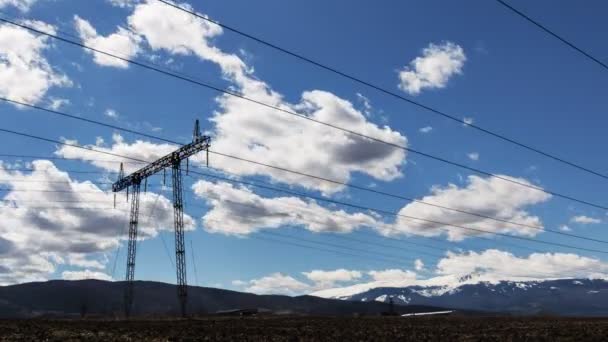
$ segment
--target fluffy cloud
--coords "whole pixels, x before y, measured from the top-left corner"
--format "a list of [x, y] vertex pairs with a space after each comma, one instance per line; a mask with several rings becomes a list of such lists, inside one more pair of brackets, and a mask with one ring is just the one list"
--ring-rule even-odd
[[314, 287], [325, 288], [333, 287], [337, 283], [350, 282], [354, 280], [358, 279], [362, 277], [362, 272], [354, 270], [339, 269], [330, 271], [319, 270], [315, 270], [308, 272], [301, 272], [306, 278], [315, 283]]
[[376, 271], [372, 271], [368, 272], [372, 279], [377, 282], [393, 282], [407, 280], [415, 280], [417, 277], [416, 273], [408, 270], [394, 269], [385, 269], [387, 270]]
[[248, 284], [245, 290], [249, 292], [260, 294], [280, 294], [293, 295], [301, 293], [309, 289], [309, 285], [297, 280], [290, 276], [284, 275], [280, 273], [275, 273], [268, 276], [258, 279], [251, 280]]
[[466, 58], [464, 51], [459, 45], [451, 42], [447, 42], [437, 45], [431, 43], [427, 48], [423, 49], [423, 55], [412, 60], [409, 66], [405, 67], [399, 74], [400, 82], [399, 86], [401, 90], [412, 95], [418, 95], [423, 89], [444, 88], [447, 84], [448, 80], [454, 75], [461, 74]]
[[[64, 75], [52, 68], [42, 53], [51, 46], [47, 37], [39, 36], [24, 29], [8, 24], [0, 25], [0, 96], [27, 103], [39, 103], [51, 87], [62, 87], [71, 86], [71, 81]], [[55, 28], [42, 22], [36, 21], [27, 21], [26, 24], [46, 32], [55, 33]]]
[[[142, 39], [138, 36], [121, 27], [119, 27], [117, 32], [111, 34], [106, 37], [100, 36], [89, 22], [75, 15], [74, 20], [76, 29], [84, 44], [90, 47], [126, 58], [131, 58], [137, 55], [140, 51], [139, 44]], [[124, 61], [96, 52], [92, 52], [94, 56], [94, 61], [100, 65], [124, 68], [128, 68], [128, 63]]]
[[[157, 144], [145, 141], [137, 140], [130, 144], [125, 142], [122, 136], [115, 134], [112, 136], [113, 143], [111, 147], [107, 147], [102, 139], [98, 139], [95, 145], [85, 145], [85, 147], [100, 151], [109, 152], [120, 156], [124, 156], [125, 158], [104, 154], [83, 149], [64, 145], [60, 146], [55, 153], [58, 156], [71, 159], [94, 160], [89, 162], [97, 167], [110, 171], [118, 171], [119, 166], [118, 162], [123, 162], [125, 170], [127, 174], [137, 170], [143, 166], [138, 163], [133, 163], [133, 160], [128, 158], [146, 161], [153, 161], [174, 151], [177, 147], [176, 145], [166, 144]], [[74, 140], [65, 140], [65, 142], [71, 145], [79, 145], [78, 141]]]
[[94, 279], [112, 281], [113, 279], [111, 276], [105, 273], [96, 271], [91, 271], [87, 269], [83, 271], [66, 271], [62, 272], [62, 279], [67, 280], [73, 280]]
[[[368, 213], [351, 213], [340, 210], [329, 209], [312, 201], [307, 201], [297, 197], [262, 197], [246, 187], [233, 185], [226, 182], [215, 183], [201, 180], [192, 185], [196, 196], [206, 201], [210, 207], [202, 220], [207, 231], [236, 235], [246, 235], [262, 229], [275, 229], [280, 227], [297, 225], [314, 232], [348, 232], [365, 227], [377, 230], [381, 234], [389, 236], [402, 235], [411, 235], [434, 236], [446, 234], [449, 239], [455, 241], [474, 236], [496, 232], [517, 235], [534, 236], [543, 230], [483, 218], [415, 202], [408, 204], [399, 211], [399, 216], [392, 222], [381, 219], [381, 216]], [[527, 212], [522, 208], [548, 200], [551, 195], [532, 189], [525, 189], [499, 179], [470, 176], [468, 184], [462, 188], [452, 184], [442, 188], [438, 186], [433, 187], [431, 195], [421, 198], [424, 202], [471, 212], [482, 213], [488, 216], [532, 226], [542, 226], [540, 219]], [[439, 224], [433, 222], [445, 222], [471, 229], [467, 229]], [[509, 178], [522, 183], [528, 183], [523, 179]]]
[[[468, 184], [462, 188], [452, 183], [445, 187], [433, 186], [431, 194], [420, 199], [425, 202], [469, 212], [482, 213], [487, 216], [525, 224], [529, 226], [542, 226], [541, 219], [524, 211], [525, 207], [547, 201], [552, 196], [540, 191], [524, 187], [496, 178], [484, 178], [472, 175], [468, 177]], [[399, 217], [394, 225], [383, 226], [386, 235], [409, 233], [431, 236], [447, 233], [449, 240], [461, 240], [468, 235], [474, 236], [482, 233], [439, 224], [427, 221], [444, 222], [465, 227], [493, 232], [497, 232], [531, 236], [538, 234], [541, 230], [496, 221], [414, 202], [407, 205], [399, 211], [399, 215], [416, 217], [422, 220]], [[517, 182], [532, 185], [527, 180], [505, 176], [500, 176]]]
[[[120, 197], [113, 210], [113, 194], [105, 192], [89, 181], [77, 181], [55, 167], [52, 162], [39, 160], [32, 163], [33, 172], [24, 173], [0, 169], [0, 184], [13, 190], [7, 192], [0, 207], [0, 252], [6, 272], [0, 272], [0, 284], [44, 280], [55, 271], [58, 265], [100, 269], [108, 261], [104, 254], [113, 251], [125, 236], [129, 209], [129, 204]], [[173, 228], [173, 208], [169, 199], [148, 192], [141, 194], [140, 205], [140, 238], [145, 239], [155, 236], [159, 230]], [[194, 228], [194, 220], [186, 215], [184, 219], [187, 229]]]
[[[264, 155], [264, 162], [309, 173], [321, 174], [346, 183], [354, 172], [360, 172], [381, 180], [389, 181], [401, 176], [400, 167], [405, 163], [406, 151], [323, 126], [230, 96], [225, 95], [217, 98], [219, 108], [213, 116], [213, 149], [225, 153], [238, 156], [253, 155]], [[221, 28], [155, 1], [138, 4], [127, 20], [130, 29], [134, 32], [154, 51], [162, 51], [176, 55], [194, 55], [202, 60], [216, 64], [225, 78], [234, 84], [234, 89], [249, 98], [290, 111], [299, 112], [312, 119], [329, 122], [395, 144], [407, 146], [407, 138], [387, 127], [381, 127], [367, 120], [365, 114], [356, 109], [351, 102], [325, 91], [317, 90], [304, 91], [298, 103], [290, 103], [284, 100], [283, 95], [273, 90], [269, 85], [253, 76], [252, 71], [238, 55], [225, 53], [211, 44], [210, 40], [223, 32]], [[294, 184], [328, 193], [343, 190], [341, 186], [223, 157], [215, 156], [214, 166], [239, 175], [263, 175], [285, 183]]]
[[113, 6], [123, 8], [130, 8], [143, 1], [141, 0], [106, 0]]
[[27, 12], [30, 8], [37, 0], [0, 0], [0, 9], [5, 7], [12, 6], [18, 9], [23, 12]]
[[[508, 252], [494, 249], [490, 249], [480, 252], [448, 253], [438, 261], [434, 269], [430, 270], [433, 276], [421, 279], [415, 271], [400, 269], [382, 269], [365, 272], [340, 269], [333, 271], [319, 271], [301, 272], [310, 281], [304, 282], [290, 276], [279, 273], [253, 280], [232, 283], [236, 286], [249, 286], [250, 292], [263, 293], [279, 293], [292, 295], [296, 294], [311, 293], [316, 296], [330, 298], [338, 298], [348, 296], [379, 287], [436, 286], [442, 288], [437, 291], [448, 291], [462, 285], [483, 282], [497, 283], [501, 281], [532, 281], [568, 278], [608, 278], [608, 263], [592, 258], [566, 253], [534, 253], [527, 256], [518, 257]], [[416, 266], [420, 272], [424, 267], [423, 262], [419, 259]], [[338, 283], [347, 283], [342, 287], [331, 287]]]
[[258, 195], [246, 187], [236, 187], [229, 183], [223, 182], [214, 183], [200, 180], [193, 185], [193, 189], [196, 196], [207, 201], [211, 206], [202, 218], [205, 229], [211, 232], [233, 235], [246, 235], [264, 228], [268, 229], [277, 228], [288, 225], [298, 225], [314, 232], [349, 232], [363, 226], [375, 226], [376, 220], [371, 216], [360, 213], [350, 214], [342, 210], [330, 210], [317, 204], [313, 201], [305, 201], [297, 197], [285, 197], [265, 198]]
[[503, 280], [512, 280], [516, 281], [564, 278], [605, 278], [608, 274], [608, 264], [596, 259], [569, 253], [534, 253], [524, 257], [518, 257], [509, 252], [493, 249], [482, 252], [471, 252], [460, 254], [448, 253], [447, 257], [439, 261], [437, 265], [437, 274], [461, 277], [466, 275], [475, 274], [484, 281], [497, 282]]
[[571, 218], [571, 222], [575, 223], [584, 224], [597, 224], [603, 222], [599, 219], [590, 217], [584, 215], [580, 215]]
[[113, 119], [117, 119], [119, 117], [119, 113], [116, 110], [112, 109], [107, 109], [104, 113], [104, 115], [108, 117]]
[[480, 252], [449, 253], [437, 263], [436, 267], [433, 271], [435, 275], [429, 278], [420, 278], [412, 271], [395, 269], [368, 272], [372, 275], [369, 281], [343, 287], [327, 289], [316, 291], [312, 295], [329, 298], [338, 298], [355, 294], [379, 287], [434, 286], [442, 287], [441, 291], [447, 292], [456, 287], [467, 284], [475, 284], [481, 282], [497, 283], [501, 281], [530, 281], [569, 278], [608, 278], [608, 264], [597, 259], [566, 253], [534, 253], [524, 257], [519, 257], [505, 251], [491, 249]]
[[431, 132], [433, 128], [430, 126], [426, 126], [419, 129], [420, 134], [421, 133], [429, 133]]
[[423, 271], [425, 266], [423, 261], [420, 259], [416, 259], [414, 263], [414, 267], [416, 271]]

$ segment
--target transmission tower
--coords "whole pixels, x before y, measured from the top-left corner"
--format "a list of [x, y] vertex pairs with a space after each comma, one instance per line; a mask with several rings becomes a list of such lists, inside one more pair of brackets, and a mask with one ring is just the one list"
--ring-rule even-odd
[[120, 168], [119, 179], [113, 184], [112, 189], [115, 193], [126, 189], [128, 198], [131, 191], [131, 205], [128, 238], [128, 250], [125, 279], [126, 283], [124, 295], [125, 315], [130, 317], [134, 295], [134, 280], [138, 227], [140, 186], [144, 181], [144, 190], [146, 190], [147, 178], [161, 171], [165, 172], [166, 168], [171, 168], [172, 176], [174, 216], [175, 248], [176, 257], [177, 293], [182, 317], [186, 317], [187, 299], [187, 286], [185, 246], [183, 216], [182, 161], [186, 160], [186, 167], [188, 171], [188, 158], [201, 151], [207, 151], [207, 163], [208, 161], [208, 151], [210, 144], [210, 137], [201, 135], [199, 121], [196, 119], [192, 142], [130, 174], [125, 177], [122, 163]]

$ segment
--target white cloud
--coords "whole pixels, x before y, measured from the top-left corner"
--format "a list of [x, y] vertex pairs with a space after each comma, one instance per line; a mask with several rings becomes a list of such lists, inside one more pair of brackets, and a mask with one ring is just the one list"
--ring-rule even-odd
[[468, 153], [467, 156], [470, 160], [477, 161], [478, 161], [480, 156], [478, 152], [470, 152], [472, 153]]
[[572, 230], [569, 226], [564, 224], [565, 225], [560, 225], [559, 229], [562, 231], [566, 232], [570, 232]]
[[599, 219], [590, 217], [583, 215], [578, 215], [580, 216], [575, 216], [571, 218], [571, 222], [575, 223], [584, 224], [597, 224], [603, 222]]
[[[251, 155], [264, 155], [264, 162], [308, 173], [322, 174], [330, 178], [343, 182], [349, 181], [352, 173], [359, 172], [381, 180], [389, 181], [402, 176], [400, 168], [405, 162], [406, 152], [402, 150], [297, 118], [225, 94], [217, 98], [219, 108], [213, 117], [213, 148], [224, 153], [240, 156]], [[283, 95], [275, 91], [267, 84], [255, 78], [251, 71], [238, 55], [225, 53], [211, 44], [210, 40], [221, 34], [222, 30], [219, 26], [197, 19], [190, 15], [168, 7], [159, 2], [146, 2], [136, 6], [128, 21], [129, 28], [137, 33], [153, 51], [163, 51], [177, 55], [194, 55], [219, 67], [224, 77], [235, 85], [235, 90], [252, 99], [291, 111], [297, 111], [312, 119], [329, 122], [395, 144], [407, 146], [407, 138], [386, 126], [382, 127], [368, 121], [365, 114], [356, 109], [352, 103], [329, 92], [318, 90], [304, 91], [298, 103], [289, 103], [283, 99]], [[270, 177], [277, 181], [319, 190], [327, 194], [343, 190], [342, 186], [231, 159], [214, 155], [214, 166], [239, 175], [262, 175]]]
[[230, 283], [234, 286], [240, 287], [246, 285], [247, 283], [247, 282], [240, 280], [234, 280]]
[[423, 271], [425, 267], [424, 262], [420, 259], [416, 259], [414, 263], [415, 269], [417, 271]]
[[23, 12], [27, 12], [30, 8], [37, 0], [0, 0], [0, 9], [6, 7], [11, 6], [16, 8]]
[[327, 288], [335, 286], [336, 283], [350, 282], [354, 280], [362, 277], [362, 273], [360, 271], [352, 270], [340, 269], [330, 271], [318, 270], [313, 270], [309, 272], [301, 272], [308, 279], [313, 282], [315, 288]]
[[[139, 46], [141, 39], [139, 36], [132, 33], [122, 27], [118, 27], [118, 31], [109, 35], [106, 37], [99, 35], [93, 26], [87, 21], [75, 15], [74, 20], [76, 29], [84, 44], [88, 46], [99, 50], [108, 52], [117, 56], [129, 59], [137, 55], [141, 51]], [[100, 53], [92, 52], [94, 56], [94, 61], [99, 65], [123, 68], [128, 68], [128, 62]]]
[[275, 273], [268, 276], [258, 279], [251, 280], [245, 290], [249, 292], [260, 294], [278, 294], [293, 295], [301, 293], [310, 289], [308, 284], [301, 282], [290, 276], [284, 275], [280, 273]]
[[113, 6], [123, 8], [130, 8], [136, 5], [137, 4], [142, 2], [142, 0], [106, 0]]
[[415, 280], [417, 277], [416, 273], [408, 270], [394, 269], [385, 269], [387, 270], [376, 271], [372, 271], [368, 272], [374, 281], [379, 282], [389, 282], [409, 280]]
[[[411, 235], [434, 236], [445, 234], [451, 240], [459, 240], [480, 235], [488, 235], [493, 232], [517, 235], [534, 236], [543, 230], [493, 220], [415, 202], [408, 204], [399, 211], [399, 215], [394, 222], [383, 221], [381, 215], [360, 212], [350, 213], [343, 210], [333, 210], [320, 205], [313, 201], [304, 200], [298, 197], [261, 197], [245, 186], [235, 186], [227, 182], [212, 182], [200, 180], [192, 186], [197, 197], [206, 201], [210, 207], [202, 219], [205, 229], [212, 232], [234, 235], [246, 235], [262, 229], [276, 229], [286, 226], [299, 226], [314, 232], [339, 232], [346, 233], [366, 227], [376, 230], [384, 235]], [[523, 189], [515, 184], [498, 179], [469, 176], [467, 185], [461, 187], [451, 184], [443, 188], [436, 186], [432, 188], [431, 194], [420, 199], [425, 202], [469, 212], [483, 213], [487, 216], [531, 226], [542, 227], [542, 223], [538, 217], [529, 214], [524, 208], [531, 205], [547, 201], [551, 196], [543, 192], [531, 189]], [[527, 185], [527, 180], [502, 176]], [[450, 226], [434, 222], [451, 223], [468, 229]]]
[[[96, 139], [96, 145], [85, 145], [85, 147], [92, 148], [96, 150], [108, 152], [121, 156], [125, 156], [125, 158], [95, 152], [80, 148], [72, 147], [64, 145], [60, 146], [55, 153], [58, 156], [71, 159], [94, 160], [90, 163], [95, 166], [110, 171], [118, 171], [119, 165], [117, 162], [124, 162], [125, 172], [130, 173], [137, 170], [142, 167], [142, 164], [133, 163], [133, 159], [147, 161], [153, 161], [174, 151], [177, 147], [176, 145], [166, 144], [157, 144], [145, 141], [137, 140], [130, 144], [125, 142], [121, 135], [114, 134], [112, 138], [114, 144], [110, 147], [105, 147], [103, 139]], [[78, 141], [74, 140], [63, 140], [67, 143], [73, 145], [79, 145]]]
[[87, 269], [83, 271], [66, 271], [62, 272], [62, 279], [67, 280], [75, 280], [94, 279], [112, 281], [113, 279], [111, 276], [105, 273], [97, 271], [91, 271]]
[[426, 126], [419, 129], [420, 134], [421, 133], [429, 133], [431, 132], [433, 128], [430, 126]]
[[57, 98], [49, 98], [50, 102], [49, 107], [53, 110], [58, 110], [66, 106], [70, 105], [71, 101], [67, 99]]
[[[14, 100], [29, 103], [39, 103], [50, 88], [71, 86], [72, 84], [68, 77], [53, 69], [42, 53], [50, 47], [48, 37], [33, 34], [25, 29], [8, 24], [0, 25], [0, 96]], [[39, 21], [24, 21], [28, 25], [33, 26], [42, 31], [55, 33], [55, 27]]]
[[608, 273], [608, 264], [596, 259], [569, 253], [533, 253], [525, 257], [518, 257], [509, 252], [493, 249], [482, 252], [471, 252], [460, 254], [456, 254], [448, 252], [448, 256], [440, 261], [437, 266], [437, 274], [442, 275], [448, 275], [460, 277], [476, 273], [485, 281], [496, 282], [503, 280], [533, 280], [552, 279], [568, 277], [587, 278], [601, 277], [605, 278]]
[[371, 227], [378, 223], [372, 216], [360, 213], [351, 214], [341, 210], [330, 210], [317, 204], [313, 201], [305, 201], [297, 197], [285, 197], [265, 198], [258, 195], [246, 187], [236, 187], [226, 182], [219, 182], [215, 183], [201, 180], [192, 185], [196, 196], [206, 201], [211, 206], [202, 219], [206, 231], [231, 235], [246, 235], [262, 229], [271, 229], [289, 225], [298, 225], [314, 232], [349, 232], [355, 229], [366, 226]]
[[462, 285], [483, 282], [497, 283], [501, 281], [532, 281], [567, 278], [608, 278], [608, 264], [597, 259], [566, 253], [534, 253], [524, 257], [519, 257], [505, 251], [491, 249], [480, 252], [449, 253], [438, 262], [434, 271], [435, 276], [428, 278], [420, 278], [412, 271], [395, 269], [369, 272], [374, 274], [369, 281], [343, 287], [322, 290], [312, 293], [312, 295], [329, 298], [338, 298], [355, 294], [380, 287], [441, 286], [436, 291], [444, 293]]
[[[434, 186], [431, 190], [431, 194], [422, 198], [421, 201], [473, 213], [482, 213], [486, 216], [525, 224], [529, 226], [543, 226], [538, 217], [531, 215], [522, 208], [547, 201], [551, 196], [543, 192], [528, 188], [496, 178], [486, 178], [470, 175], [466, 186], [461, 188], [454, 184], [450, 184], [445, 187]], [[399, 211], [400, 215], [415, 217], [429, 221], [450, 223], [468, 228], [519, 235], [533, 236], [541, 232], [541, 230], [496, 221], [414, 202], [407, 205]], [[382, 226], [381, 229], [386, 229], [385, 234], [417, 234], [427, 236], [434, 236], [446, 233], [450, 240], [460, 240], [468, 236], [475, 236], [483, 233], [420, 220], [398, 217], [396, 224]], [[500, 175], [501, 177], [525, 184], [532, 184], [524, 179]]]
[[463, 120], [463, 125], [466, 126], [472, 125], [474, 122], [474, 118], [470, 117], [464, 117]]
[[409, 66], [405, 67], [399, 74], [400, 83], [398, 88], [412, 95], [418, 95], [423, 89], [444, 88], [447, 84], [448, 80], [454, 75], [461, 74], [466, 58], [464, 51], [459, 45], [451, 42], [446, 42], [438, 45], [431, 43], [427, 48], [423, 49], [423, 56], [418, 57], [411, 61]]
[[[20, 191], [9, 191], [4, 195], [0, 210], [0, 253], [3, 261], [2, 265], [6, 272], [0, 272], [0, 284], [44, 280], [55, 271], [58, 265], [68, 265], [78, 267], [99, 268], [108, 261], [103, 255], [113, 251], [125, 237], [129, 208], [129, 203], [120, 196], [113, 210], [113, 194], [104, 191], [88, 181], [77, 181], [58, 169], [49, 161], [38, 160], [31, 163], [34, 172], [24, 173], [0, 169], [0, 183], [5, 187]], [[159, 230], [173, 230], [173, 209], [170, 199], [148, 192], [141, 194], [139, 238], [146, 239], [155, 236]], [[186, 214], [184, 221], [187, 229], [194, 229], [194, 220]]]
[[112, 109], [107, 109], [104, 113], [104, 115], [113, 119], [117, 119], [119, 117], [119, 113], [116, 110]]

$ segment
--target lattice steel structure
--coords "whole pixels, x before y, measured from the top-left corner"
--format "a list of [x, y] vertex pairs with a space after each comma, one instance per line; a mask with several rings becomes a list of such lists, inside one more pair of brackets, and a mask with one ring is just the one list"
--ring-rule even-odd
[[127, 189], [127, 200], [131, 191], [131, 204], [128, 239], [128, 249], [125, 280], [126, 284], [124, 295], [125, 315], [129, 318], [132, 309], [134, 294], [134, 279], [137, 241], [140, 191], [142, 182], [147, 183], [147, 178], [170, 167], [172, 172], [172, 178], [174, 213], [175, 249], [176, 257], [177, 293], [182, 316], [185, 317], [187, 312], [187, 283], [183, 212], [182, 170], [181, 164], [184, 159], [188, 162], [188, 158], [201, 151], [207, 151], [207, 162], [210, 143], [210, 136], [201, 136], [198, 119], [196, 120], [192, 142], [130, 174], [125, 177], [122, 165], [119, 175], [119, 179], [113, 184], [112, 189], [114, 193]]

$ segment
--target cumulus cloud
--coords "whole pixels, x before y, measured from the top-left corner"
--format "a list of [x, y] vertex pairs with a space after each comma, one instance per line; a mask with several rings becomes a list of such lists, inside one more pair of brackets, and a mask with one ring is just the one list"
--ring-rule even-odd
[[414, 263], [414, 267], [416, 271], [423, 271], [425, 267], [424, 262], [420, 259], [416, 259]]
[[[264, 162], [310, 173], [320, 174], [344, 182], [349, 181], [353, 172], [363, 173], [380, 180], [390, 181], [402, 176], [400, 168], [405, 162], [406, 152], [377, 142], [323, 126], [224, 94], [216, 99], [219, 106], [212, 119], [213, 148], [224, 153], [241, 156], [250, 155], [264, 155]], [[210, 43], [212, 39], [223, 33], [221, 28], [155, 1], [149, 1], [137, 5], [127, 20], [130, 29], [134, 32], [155, 52], [162, 51], [175, 55], [193, 55], [204, 61], [217, 65], [225, 78], [234, 84], [234, 90], [252, 99], [290, 111], [298, 112], [312, 119], [329, 122], [398, 145], [407, 146], [407, 138], [386, 126], [381, 127], [367, 120], [366, 115], [355, 108], [352, 103], [329, 92], [318, 90], [304, 91], [298, 103], [290, 103], [266, 83], [254, 77], [253, 72], [237, 54], [226, 53]], [[231, 159], [215, 155], [214, 166], [243, 176], [262, 175], [270, 177], [277, 181], [319, 190], [328, 194], [343, 190], [342, 186]], [[190, 9], [189, 5], [181, 4]]]
[[480, 252], [471, 252], [459, 254], [449, 252], [447, 257], [439, 261], [436, 272], [440, 275], [448, 275], [460, 277], [472, 274], [478, 274], [483, 281], [497, 282], [503, 280], [519, 281], [564, 278], [605, 278], [608, 274], [608, 264], [597, 259], [581, 256], [571, 253], [534, 253], [524, 257], [518, 257], [509, 252], [493, 249]]
[[260, 294], [277, 294], [294, 295], [299, 294], [309, 289], [309, 285], [298, 280], [290, 276], [279, 273], [275, 273], [259, 279], [254, 279], [249, 282], [245, 290], [249, 292]]
[[144, 0], [107, 0], [111, 5], [115, 7], [126, 8], [130, 8], [143, 1]]
[[[47, 37], [36, 35], [24, 29], [8, 24], [2, 24], [0, 28], [0, 96], [27, 103], [39, 103], [51, 87], [71, 87], [72, 83], [68, 77], [51, 67], [42, 52], [50, 48], [50, 44]], [[39, 21], [28, 21], [24, 23], [46, 32], [55, 33], [55, 27]]]
[[344, 287], [330, 288], [313, 292], [312, 295], [329, 298], [338, 298], [355, 294], [379, 287], [438, 286], [445, 292], [462, 285], [483, 282], [497, 283], [501, 281], [533, 281], [568, 278], [601, 278], [606, 279], [608, 275], [608, 264], [600, 260], [567, 253], [534, 253], [527, 256], [518, 257], [509, 252], [493, 249], [480, 252], [449, 253], [443, 258], [439, 260], [433, 272], [434, 276], [426, 278], [421, 278], [411, 271], [398, 269], [374, 271], [368, 273], [373, 276], [366, 281]]
[[575, 216], [571, 218], [571, 222], [575, 223], [584, 224], [597, 224], [603, 222], [599, 219], [590, 217], [583, 215], [578, 215], [580, 216]]
[[[138, 36], [119, 26], [118, 31], [105, 37], [98, 34], [94, 27], [87, 21], [76, 15], [74, 18], [75, 27], [80, 37], [85, 45], [99, 50], [108, 52], [124, 58], [131, 58], [137, 55], [140, 51], [139, 43], [142, 39]], [[92, 52], [94, 57], [94, 61], [99, 65], [123, 68], [128, 68], [128, 62], [96, 52]]]
[[430, 126], [426, 126], [419, 129], [420, 134], [421, 133], [429, 133], [431, 132], [433, 128]]
[[70, 100], [66, 99], [58, 98], [50, 98], [50, 102], [49, 107], [54, 110], [58, 110], [64, 107], [69, 105], [71, 103]]
[[73, 280], [94, 279], [112, 281], [113, 279], [111, 276], [103, 272], [95, 271], [91, 271], [87, 269], [83, 271], [66, 271], [62, 272], [62, 279], [67, 280]]
[[[174, 151], [177, 147], [176, 145], [166, 144], [157, 144], [146, 141], [138, 140], [132, 143], [126, 143], [121, 135], [115, 133], [112, 138], [113, 143], [111, 147], [106, 146], [103, 139], [97, 139], [96, 144], [83, 146], [85, 147], [118, 155], [118, 156], [104, 154], [76, 147], [62, 145], [54, 152], [58, 156], [71, 159], [90, 160], [91, 165], [110, 171], [118, 171], [119, 166], [118, 162], [123, 162], [125, 171], [127, 174], [137, 170], [142, 167], [142, 164], [134, 163], [132, 159], [147, 161], [153, 161]], [[64, 139], [67, 144], [80, 146], [77, 140]]]
[[466, 60], [466, 56], [462, 47], [452, 42], [447, 42], [440, 44], [431, 44], [422, 51], [422, 56], [416, 58], [398, 74], [400, 81], [399, 88], [410, 95], [418, 95], [423, 89], [444, 88], [447, 84], [448, 80], [453, 76], [462, 73], [462, 69]]
[[10, 6], [14, 7], [23, 12], [27, 12], [31, 7], [37, 0], [0, 0], [0, 9]]
[[113, 119], [117, 119], [119, 117], [119, 113], [115, 110], [110, 108], [111, 109], [107, 109], [104, 113], [104, 115], [108, 117]]
[[362, 272], [354, 270], [339, 269], [330, 271], [318, 270], [313, 270], [309, 272], [301, 272], [308, 279], [314, 283], [314, 287], [323, 288], [333, 287], [338, 283], [350, 282], [354, 280], [358, 279], [362, 277]]
[[375, 225], [376, 221], [372, 216], [360, 213], [351, 214], [341, 210], [330, 210], [312, 201], [305, 201], [297, 197], [285, 197], [265, 198], [258, 195], [248, 188], [242, 186], [238, 187], [226, 182], [212, 182], [200, 180], [193, 185], [193, 189], [196, 196], [206, 201], [211, 206], [202, 219], [206, 231], [231, 235], [246, 235], [262, 229], [271, 229], [289, 225], [297, 225], [314, 232], [349, 232], [355, 229], [366, 226], [370, 227]]
[[[39, 160], [32, 163], [33, 172], [24, 173], [0, 168], [0, 184], [10, 189], [2, 199], [0, 206], [0, 252], [6, 272], [0, 272], [0, 284], [44, 280], [61, 265], [100, 270], [107, 261], [104, 254], [113, 251], [125, 237], [129, 205], [124, 199], [119, 199], [113, 209], [113, 194], [105, 192], [90, 181], [77, 181], [48, 161]], [[173, 209], [170, 199], [149, 192], [141, 194], [140, 205], [140, 221], [139, 238], [146, 239], [155, 236], [159, 230], [171, 230], [173, 226]], [[184, 221], [187, 229], [194, 229], [194, 220], [186, 214]]]
[[[457, 241], [465, 238], [497, 232], [516, 235], [535, 236], [543, 230], [479, 217], [451, 210], [443, 209], [417, 202], [410, 203], [401, 209], [397, 218], [390, 221], [378, 214], [357, 212], [352, 213], [341, 210], [330, 209], [310, 200], [305, 200], [298, 197], [262, 197], [245, 186], [236, 186], [227, 182], [212, 182], [201, 180], [192, 185], [197, 197], [207, 202], [209, 208], [202, 220], [207, 231], [232, 235], [245, 235], [264, 229], [275, 229], [285, 226], [299, 226], [314, 232], [337, 232], [346, 233], [363, 228], [371, 228], [386, 236], [405, 235], [437, 236], [444, 234], [451, 240]], [[433, 186], [431, 194], [422, 198], [424, 202], [469, 212], [482, 213], [487, 216], [531, 226], [542, 226], [541, 219], [526, 212], [525, 207], [549, 200], [551, 196], [543, 192], [531, 189], [524, 189], [514, 184], [499, 179], [470, 176], [466, 185], [462, 187], [452, 184], [445, 187]], [[509, 178], [522, 183], [528, 183], [525, 179]], [[456, 227], [447, 224], [461, 226]]]
[[[550, 199], [550, 195], [540, 191], [524, 187], [496, 178], [486, 178], [470, 175], [466, 186], [462, 187], [452, 184], [445, 187], [435, 186], [431, 189], [431, 194], [422, 198], [421, 201], [464, 211], [476, 213], [482, 213], [487, 216], [525, 224], [529, 226], [542, 226], [541, 219], [526, 212], [525, 207], [544, 202]], [[496, 221], [414, 202], [407, 205], [399, 211], [399, 215], [415, 217], [423, 220], [410, 219], [405, 217], [399, 217], [394, 225], [387, 225], [382, 227], [387, 230], [385, 234], [405, 234], [409, 233], [427, 236], [434, 236], [446, 233], [450, 240], [460, 240], [468, 236], [474, 236], [482, 233], [430, 222], [444, 222], [469, 228], [493, 232], [509, 233], [519, 235], [534, 236], [542, 231], [540, 230]], [[501, 175], [501, 177], [513, 180], [525, 184], [530, 184], [527, 180]]]

